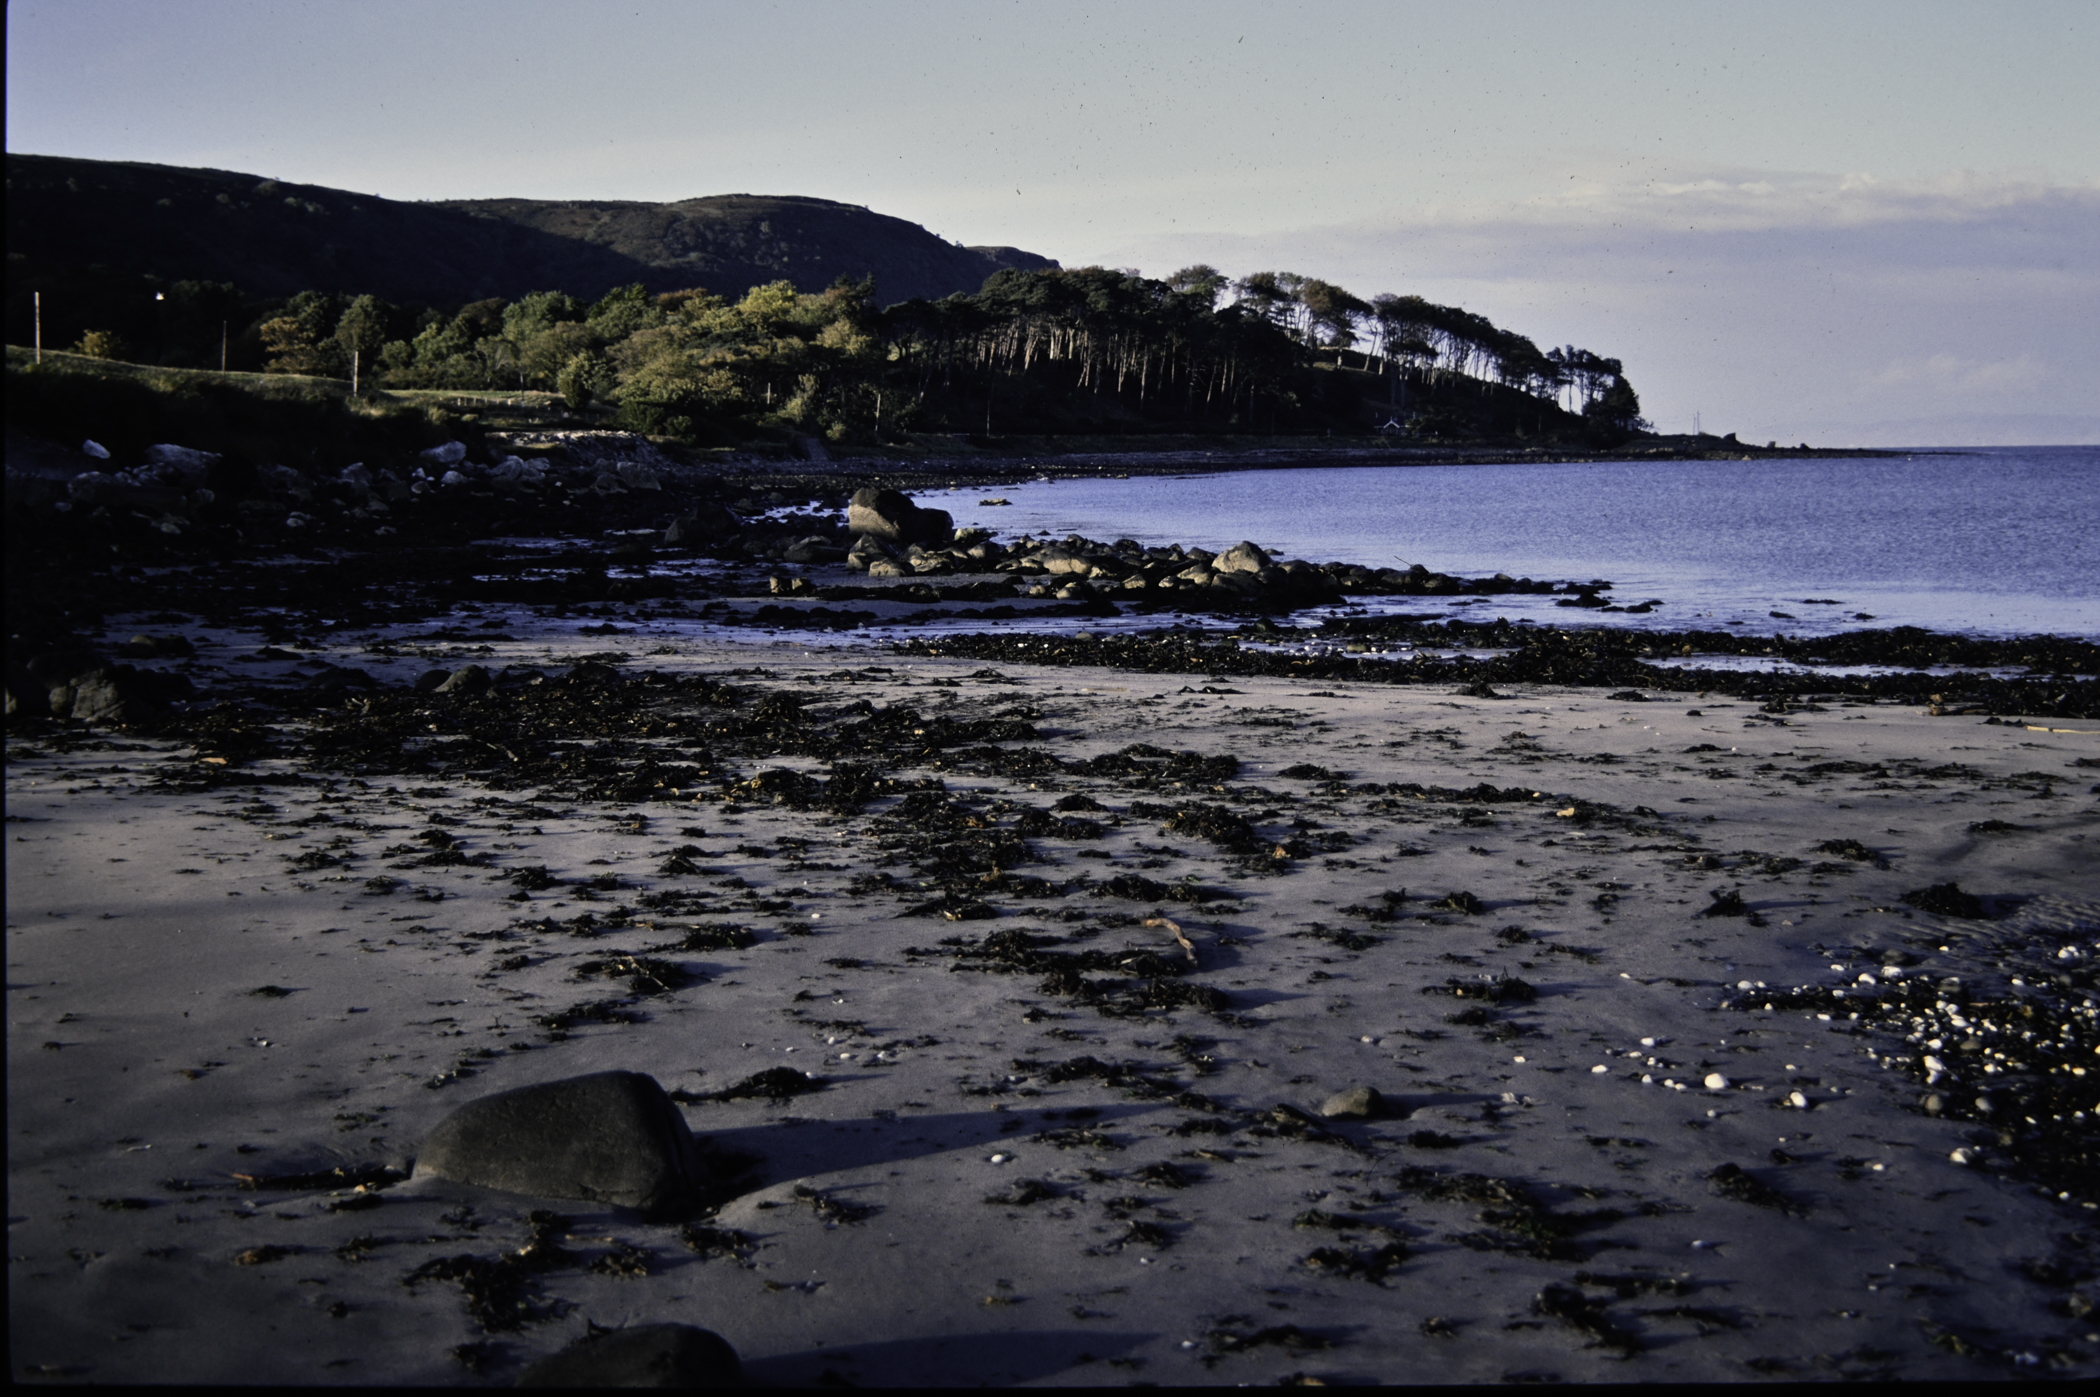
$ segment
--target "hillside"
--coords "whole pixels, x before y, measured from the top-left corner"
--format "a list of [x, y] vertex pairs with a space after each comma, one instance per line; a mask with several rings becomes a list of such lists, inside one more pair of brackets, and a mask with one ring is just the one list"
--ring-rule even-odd
[[1055, 266], [1056, 262], [1014, 248], [962, 248], [904, 220], [824, 199], [732, 194], [658, 204], [612, 201], [503, 200], [408, 202], [225, 171], [8, 153], [6, 160], [9, 339], [17, 339], [15, 300], [36, 280], [74, 280], [91, 267], [101, 276], [232, 282], [250, 296], [283, 297], [304, 290], [375, 294], [393, 302], [447, 305], [554, 288], [590, 300], [617, 286], [640, 282], [653, 293], [698, 287], [736, 298], [754, 284], [784, 279], [813, 292], [841, 277], [873, 276], [883, 303], [976, 291], [996, 270]]

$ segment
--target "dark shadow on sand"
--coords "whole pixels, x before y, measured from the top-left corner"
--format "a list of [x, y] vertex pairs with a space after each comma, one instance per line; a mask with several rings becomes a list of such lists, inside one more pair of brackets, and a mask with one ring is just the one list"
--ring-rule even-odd
[[[754, 1384], [806, 1387], [846, 1384], [871, 1387], [1004, 1385], [1039, 1380], [1081, 1365], [1118, 1358], [1158, 1336], [1154, 1333], [1071, 1329], [1051, 1331], [1024, 1330], [996, 1334], [936, 1336], [845, 1346], [836, 1351], [817, 1349], [745, 1361], [744, 1374]], [[1114, 1369], [1100, 1372], [1101, 1379], [1117, 1380]]]
[[969, 1112], [824, 1120], [803, 1118], [714, 1129], [703, 1112], [688, 1117], [697, 1135], [716, 1148], [751, 1153], [764, 1159], [757, 1173], [768, 1182], [896, 1162], [962, 1149], [1002, 1148], [1018, 1153], [1054, 1153], [1053, 1146], [1028, 1144], [1032, 1135], [1042, 1131], [1082, 1126], [1105, 1131], [1132, 1117], [1168, 1110], [1165, 1104], [1129, 1104], [1099, 1107], [1097, 1115], [1073, 1116], [1067, 1108]]

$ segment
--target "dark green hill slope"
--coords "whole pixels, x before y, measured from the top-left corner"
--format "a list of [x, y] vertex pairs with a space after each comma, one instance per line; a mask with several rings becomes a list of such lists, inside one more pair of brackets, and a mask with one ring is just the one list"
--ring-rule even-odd
[[657, 204], [608, 201], [505, 200], [406, 202], [224, 171], [8, 153], [6, 230], [11, 291], [25, 278], [72, 275], [91, 267], [105, 274], [232, 282], [252, 296], [285, 296], [304, 289], [375, 294], [396, 302], [452, 304], [549, 288], [592, 300], [614, 287], [639, 281], [654, 292], [700, 287], [735, 298], [755, 284], [785, 279], [804, 290], [819, 290], [841, 277], [873, 276], [882, 302], [974, 291], [998, 269], [1056, 266], [1052, 260], [1010, 248], [968, 248], [946, 242], [918, 225], [853, 206], [814, 198], [728, 195]]

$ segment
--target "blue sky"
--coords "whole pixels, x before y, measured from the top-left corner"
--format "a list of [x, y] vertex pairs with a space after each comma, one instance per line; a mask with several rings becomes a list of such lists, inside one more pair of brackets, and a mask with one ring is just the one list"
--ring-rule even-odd
[[1166, 271], [1200, 259], [1237, 274], [1270, 267], [1466, 305], [1547, 344], [1574, 343], [1623, 359], [1656, 423], [1823, 444], [2100, 441], [2100, 82], [2100, 4], [2058, 4], [1266, 4], [901, 3], [331, 4], [15, 0], [8, 8], [8, 149], [209, 166], [406, 198], [513, 196], [660, 200], [741, 191], [812, 195], [865, 204], [964, 242], [1017, 244], [1062, 260]]

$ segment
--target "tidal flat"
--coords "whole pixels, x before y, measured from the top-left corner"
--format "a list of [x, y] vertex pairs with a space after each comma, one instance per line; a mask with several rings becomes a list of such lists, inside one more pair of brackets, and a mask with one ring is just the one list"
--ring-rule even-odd
[[[656, 624], [363, 614], [333, 630], [166, 610], [108, 618], [109, 633], [179, 633], [191, 653], [137, 651], [140, 672], [180, 672], [208, 696], [172, 725], [10, 724], [7, 767], [11, 1352], [18, 1378], [101, 1382], [499, 1384], [597, 1328], [679, 1321], [723, 1335], [755, 1381], [789, 1384], [1648, 1381], [2089, 1375], [2093, 1367], [2095, 1047], [2094, 722], [1968, 714], [1829, 689], [1811, 703], [1544, 681], [1465, 686], [1271, 673], [1151, 672], [1080, 641], [1050, 664], [930, 639], [905, 652]], [[498, 1090], [612, 1070], [646, 1073], [668, 1089], [711, 1162], [713, 1193], [681, 1217], [408, 1177], [420, 1143], [457, 1106]]]

